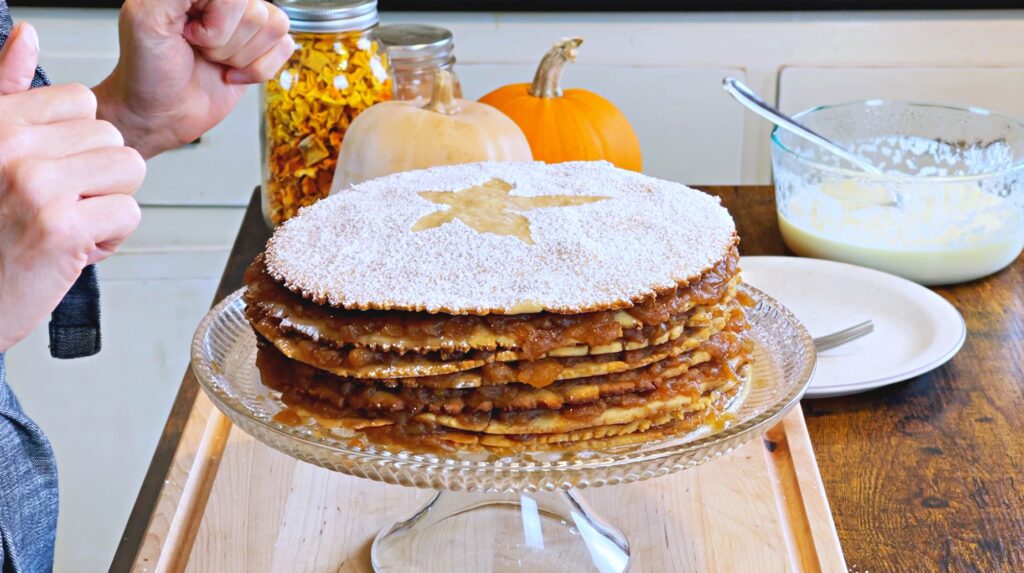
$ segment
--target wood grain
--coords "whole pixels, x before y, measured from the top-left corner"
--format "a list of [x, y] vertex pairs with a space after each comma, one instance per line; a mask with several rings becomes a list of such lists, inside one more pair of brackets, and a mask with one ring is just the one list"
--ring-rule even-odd
[[[802, 455], [798, 448], [773, 447], [766, 464], [765, 445], [756, 440], [732, 454], [693, 470], [632, 484], [582, 491], [592, 508], [620, 528], [631, 542], [632, 572], [701, 571], [732, 572], [841, 572], [846, 570], [813, 459]], [[430, 492], [353, 478], [298, 461], [261, 444], [242, 432], [234, 432], [228, 441], [194, 545], [174, 545], [175, 538], [168, 538], [156, 570], [163, 570], [165, 557], [177, 564], [188, 559], [187, 572], [370, 572], [369, 544], [380, 529], [408, 516], [430, 496]], [[473, 551], [477, 537], [456, 542], [416, 548], [417, 556], [423, 559], [425, 571], [494, 571], [488, 551]], [[774, 463], [789, 469], [792, 479], [783, 492], [797, 501], [800, 516], [781, 512], [773, 498], [780, 490], [766, 467]], [[806, 444], [808, 439], [799, 409], [794, 411], [772, 432], [781, 443]], [[484, 541], [488, 536], [509, 540], [522, 535], [521, 525], [502, 532], [485, 518], [472, 527]], [[806, 527], [796, 536], [785, 536], [784, 520], [794, 518]], [[465, 568], [427, 567], [431, 564], [461, 563]], [[465, 564], [466, 553], [480, 557], [480, 562]], [[813, 556], [810, 560], [794, 561], [793, 555]], [[462, 519], [474, 521], [482, 516], [470, 515]], [[193, 513], [179, 507], [179, 513]]]
[[209, 414], [198, 445], [195, 450], [187, 479], [177, 500], [177, 505], [167, 531], [167, 535], [158, 559], [157, 573], [172, 573], [184, 570], [187, 560], [187, 556], [175, 548], [192, 546], [203, 518], [210, 492], [217, 477], [220, 461], [232, 429], [232, 424], [220, 411], [212, 410]]
[[[846, 558], [852, 571], [879, 573], [913, 571], [971, 572], [1024, 572], [1024, 410], [1024, 260], [1018, 259], [1011, 267], [991, 277], [961, 285], [934, 289], [959, 310], [967, 322], [968, 336], [962, 351], [946, 366], [906, 382], [854, 396], [803, 401], [803, 409]], [[788, 255], [778, 228], [772, 187], [714, 187], [705, 189], [721, 197], [737, 221], [743, 255]]]
[[[132, 571], [143, 547], [152, 547], [153, 540], [145, 537], [162, 528], [160, 523], [151, 524], [161, 501], [166, 504], [177, 500], [188, 469], [172, 466], [188, 424], [205, 424], [210, 405], [205, 396], [200, 396], [198, 384], [189, 368], [185, 374], [168, 418], [112, 562], [110, 571]], [[258, 187], [252, 196], [211, 306], [242, 286], [245, 268], [264, 247], [271, 234], [262, 217]], [[158, 556], [158, 552], [147, 557], [153, 561]], [[168, 515], [172, 508], [165, 508], [164, 515]], [[177, 474], [181, 481], [172, 479]], [[164, 529], [170, 524], [162, 524]]]

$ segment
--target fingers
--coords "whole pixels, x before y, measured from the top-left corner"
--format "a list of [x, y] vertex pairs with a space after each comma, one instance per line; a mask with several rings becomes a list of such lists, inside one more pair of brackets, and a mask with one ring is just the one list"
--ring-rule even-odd
[[130, 195], [135, 193], [143, 182], [146, 172], [146, 164], [136, 150], [126, 147], [104, 147], [51, 160], [49, 170], [53, 185], [84, 198], [121, 194]]
[[65, 85], [50, 86], [0, 97], [0, 122], [41, 125], [64, 121], [82, 119], [95, 119], [97, 102], [92, 90], [81, 84], [63, 84]]
[[144, 178], [147, 167], [138, 152], [124, 146], [124, 140], [120, 132], [108, 122], [95, 119], [96, 100], [91, 90], [81, 85], [65, 85], [0, 96], [0, 189], [14, 189], [28, 197], [30, 203], [39, 198], [43, 201], [72, 194], [75, 199], [113, 193], [135, 193]]
[[240, 69], [231, 69], [226, 72], [225, 80], [233, 84], [246, 84], [263, 82], [273, 77], [281, 69], [291, 56], [294, 51], [294, 43], [288, 35], [277, 41], [271, 48], [249, 65]]
[[137, 226], [140, 218], [139, 208], [132, 195], [141, 184], [145, 173], [145, 164], [134, 150], [122, 147], [98, 149], [57, 159], [25, 159], [6, 164], [2, 176], [4, 193], [0, 195], [3, 207], [16, 214], [13, 223], [17, 226], [19, 216], [22, 221], [22, 235], [31, 237], [30, 243], [48, 252], [72, 258], [65, 260], [80, 270], [82, 265], [101, 260], [112, 254]]
[[[226, 81], [233, 84], [257, 83], [273, 77], [294, 51], [294, 43], [288, 34], [289, 20], [281, 9], [263, 0], [243, 0], [239, 17], [227, 34], [207, 28], [206, 36], [194, 43], [207, 60], [227, 66]], [[224, 23], [231, 21], [225, 14], [230, 8], [237, 8], [235, 0], [208, 0], [201, 5], [197, 3], [192, 9], [202, 11], [201, 15], [186, 26], [186, 38], [199, 32], [189, 32], [191, 26], [214, 19]], [[220, 10], [220, 15], [214, 14], [214, 10]]]
[[190, 14], [195, 16], [185, 24], [184, 37], [191, 44], [197, 47], [215, 49], [226, 45], [239, 25], [248, 5], [248, 0], [200, 0], [193, 2]]
[[17, 24], [0, 52], [0, 95], [23, 92], [29, 89], [34, 78], [39, 56], [39, 42], [37, 33], [33, 26], [24, 22]]
[[56, 156], [62, 156], [78, 154], [89, 150], [106, 147], [117, 148], [123, 147], [125, 142], [121, 133], [114, 125], [107, 121], [90, 119], [64, 121], [40, 126], [41, 140], [50, 140], [48, 152]]
[[82, 222], [92, 241], [97, 246], [88, 255], [88, 265], [97, 262], [111, 255], [137, 227], [141, 219], [141, 211], [135, 199], [129, 195], [115, 194], [89, 198], [79, 201], [75, 206], [78, 218]]
[[229, 39], [224, 45], [203, 50], [203, 54], [208, 60], [235, 67], [244, 67], [251, 63], [266, 50], [266, 46], [246, 61], [243, 51], [257, 35], [263, 34], [270, 17], [271, 11], [268, 4], [262, 0], [248, 0], [245, 11], [236, 28]]
[[[229, 57], [221, 62], [233, 68], [243, 69], [251, 65], [264, 55], [274, 50], [283, 42], [289, 46], [288, 53], [294, 50], [294, 43], [288, 33], [290, 23], [288, 18], [283, 11], [276, 7], [259, 0], [252, 1], [267, 6], [268, 15], [267, 19], [258, 31], [246, 44], [242, 46]], [[276, 73], [284, 63], [283, 60], [270, 75]]]
[[6, 176], [8, 192], [12, 188], [27, 199], [28, 204], [43, 205], [116, 194], [133, 195], [145, 179], [146, 164], [136, 150], [125, 147], [103, 147], [68, 156], [52, 158], [32, 158], [10, 163]]
[[122, 135], [113, 125], [106, 121], [82, 119], [59, 122], [40, 126], [0, 126], [0, 158], [7, 159], [18, 157], [58, 157], [77, 154], [94, 149], [106, 147], [121, 147], [125, 144]]
[[[234, 68], [243, 69], [251, 65], [264, 55], [274, 50], [282, 41], [289, 46], [289, 55], [294, 48], [294, 43], [288, 33], [290, 22], [284, 12], [271, 5], [267, 21], [252, 39], [224, 63]], [[276, 73], [285, 62], [281, 62], [272, 73]]]

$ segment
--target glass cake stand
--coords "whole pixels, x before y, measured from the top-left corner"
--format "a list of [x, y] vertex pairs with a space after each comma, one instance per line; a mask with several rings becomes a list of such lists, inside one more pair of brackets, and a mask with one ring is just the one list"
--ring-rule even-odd
[[353, 431], [323, 428], [314, 422], [292, 427], [271, 420], [283, 406], [276, 393], [262, 385], [255, 365], [256, 339], [245, 317], [241, 289], [213, 308], [198, 327], [192, 346], [192, 365], [202, 386], [216, 404], [238, 427], [261, 442], [300, 460], [353, 476], [395, 484], [437, 490], [428, 503], [408, 518], [383, 529], [371, 545], [371, 562], [376, 572], [438, 571], [453, 572], [506, 571], [619, 573], [630, 569], [630, 548], [622, 532], [588, 507], [578, 489], [639, 481], [688, 469], [736, 449], [776, 423], [800, 399], [812, 375], [816, 359], [813, 343], [806, 330], [789, 311], [760, 291], [744, 284], [740, 289], [756, 302], [747, 312], [755, 345], [752, 379], [730, 405], [727, 426], [633, 445], [561, 455], [550, 453], [526, 453], [500, 458], [483, 454], [444, 455], [403, 453], [353, 446]]

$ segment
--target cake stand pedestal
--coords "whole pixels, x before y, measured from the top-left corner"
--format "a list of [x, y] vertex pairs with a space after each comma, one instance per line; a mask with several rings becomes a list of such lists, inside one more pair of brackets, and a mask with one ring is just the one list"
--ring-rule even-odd
[[408, 518], [381, 531], [374, 540], [371, 550], [371, 563], [377, 573], [394, 573], [411, 571], [438, 572], [504, 571], [567, 572], [593, 571], [601, 573], [621, 573], [628, 570], [630, 558], [627, 540], [621, 532], [593, 512], [575, 489], [546, 493], [520, 493], [486, 494], [467, 492], [439, 491], [421, 508]]

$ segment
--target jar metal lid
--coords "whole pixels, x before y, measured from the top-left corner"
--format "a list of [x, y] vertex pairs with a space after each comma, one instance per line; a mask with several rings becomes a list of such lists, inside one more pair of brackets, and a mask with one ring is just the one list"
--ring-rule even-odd
[[377, 0], [274, 0], [274, 4], [281, 8], [289, 18], [291, 31], [300, 32], [337, 32], [368, 29], [378, 23]]
[[447, 29], [435, 26], [416, 24], [395, 24], [382, 26], [377, 30], [376, 37], [386, 48], [393, 67], [417, 67], [440, 66], [453, 60], [454, 54], [453, 34]]

